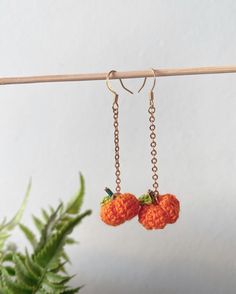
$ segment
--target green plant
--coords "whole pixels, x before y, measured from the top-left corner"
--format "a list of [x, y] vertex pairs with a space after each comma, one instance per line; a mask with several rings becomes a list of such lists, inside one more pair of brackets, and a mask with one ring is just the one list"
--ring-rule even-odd
[[32, 253], [30, 254], [27, 248], [23, 254], [14, 249], [8, 249], [3, 258], [0, 270], [0, 294], [50, 294], [69, 294], [78, 293], [81, 287], [71, 289], [68, 284], [72, 277], [66, 272], [65, 265], [70, 261], [65, 251], [65, 245], [77, 242], [69, 237], [75, 227], [81, 222], [83, 218], [91, 214], [90, 210], [80, 213], [81, 206], [83, 202], [84, 194], [84, 180], [82, 175], [80, 175], [80, 190], [66, 205], [61, 202], [55, 210], [51, 206], [47, 211], [42, 208], [42, 217], [40, 218], [33, 216], [33, 220], [36, 227], [39, 232], [39, 239], [26, 225], [20, 224], [20, 228], [32, 246]]
[[[19, 223], [20, 222], [26, 206], [29, 196], [31, 188], [31, 179], [28, 185], [26, 193], [20, 208], [13, 218], [9, 221], [8, 222], [6, 218], [1, 222], [0, 227], [0, 264], [4, 256], [4, 255], [7, 250], [6, 248], [5, 250], [5, 245], [8, 238], [10, 237], [11, 233]], [[10, 246], [10, 248], [14, 249], [14, 246]]]

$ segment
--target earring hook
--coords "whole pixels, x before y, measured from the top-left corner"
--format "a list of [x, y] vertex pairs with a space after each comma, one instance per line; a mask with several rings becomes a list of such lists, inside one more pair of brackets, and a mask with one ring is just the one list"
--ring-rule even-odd
[[110, 80], [109, 79], [111, 74], [115, 73], [117, 71], [113, 70], [110, 70], [112, 71], [109, 71], [106, 77], [106, 85], [109, 91], [112, 92], [116, 97], [117, 95], [117, 94], [112, 88], [110, 84]]
[[[152, 67], [151, 70], [153, 74], [153, 84], [151, 89], [150, 92], [153, 92], [154, 89], [156, 84], [156, 76], [155, 71]], [[142, 85], [138, 91], [138, 93], [143, 89], [146, 83], [147, 79], [147, 77], [145, 77]]]
[[[117, 72], [115, 71], [117, 70], [112, 70], [107, 74], [106, 79], [106, 84], [108, 89], [116, 96], [118, 95], [115, 90], [112, 89], [110, 82], [110, 75]], [[121, 78], [119, 78], [120, 83], [121, 85], [125, 90], [131, 94], [133, 94], [133, 92], [126, 87], [123, 82]]]
[[142, 90], [146, 83], [147, 77], [145, 77], [143, 83], [138, 91], [139, 94], [141, 90]]
[[[119, 80], [121, 84], [122, 87], [127, 91], [132, 94], [135, 94], [125, 86], [121, 78]], [[148, 78], [145, 77], [142, 85], [138, 91], [139, 93], [144, 86], [146, 82], [146, 79]]]
[[135, 94], [125, 86], [121, 78], [119, 80], [122, 87], [131, 94]]
[[[110, 75], [117, 72], [115, 71], [117, 70], [112, 70], [107, 74], [106, 79], [106, 84], [108, 89], [115, 95], [117, 95], [116, 91], [112, 89], [110, 82]], [[120, 77], [119, 80], [119, 81], [123, 89], [130, 93], [131, 94], [135, 94], [132, 91], [125, 86], [123, 81]], [[143, 83], [138, 91], [139, 93], [142, 90], [146, 82], [147, 78], [145, 76]], [[154, 73], [154, 70], [153, 71]]]

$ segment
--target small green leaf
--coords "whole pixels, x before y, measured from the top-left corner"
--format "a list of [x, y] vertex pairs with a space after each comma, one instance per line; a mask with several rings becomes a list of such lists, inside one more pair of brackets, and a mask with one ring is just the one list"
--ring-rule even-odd
[[100, 203], [102, 205], [104, 205], [112, 200], [112, 197], [108, 196], [105, 196]]
[[15, 276], [15, 268], [12, 266], [7, 266], [9, 265], [5, 266], [5, 268], [10, 276]]
[[16, 253], [13, 258], [15, 265], [16, 276], [18, 280], [19, 281], [25, 285], [27, 285], [29, 288], [37, 284], [38, 278], [36, 278], [34, 274], [31, 274], [28, 270], [26, 266], [19, 256]]
[[[68, 263], [71, 264], [71, 261], [68, 255], [65, 251], [64, 249], [61, 254], [61, 256], [63, 259], [64, 260]], [[66, 245], [66, 242], [65, 243]]]
[[78, 242], [72, 238], [67, 238], [66, 240], [66, 244], [71, 245], [78, 244]]
[[70, 281], [74, 276], [65, 276], [53, 273], [54, 272], [50, 272], [46, 274], [47, 278], [48, 281], [54, 284], [62, 285]]
[[79, 292], [84, 286], [82, 286], [72, 289], [65, 290], [62, 294], [75, 294]]
[[41, 211], [45, 221], [47, 222], [49, 218], [49, 215], [45, 209], [42, 209]]
[[22, 294], [32, 294], [32, 289], [28, 287], [13, 280], [6, 270], [3, 268], [1, 269], [3, 285], [10, 291], [13, 293]]
[[41, 234], [41, 232], [44, 226], [44, 223], [37, 217], [33, 215], [33, 217], [32, 215], [33, 221], [36, 227]]
[[36, 248], [37, 244], [36, 236], [34, 234], [29, 228], [22, 224], [19, 224], [19, 226], [21, 230], [24, 234], [34, 249]]
[[40, 265], [33, 261], [31, 257], [29, 255], [26, 249], [26, 259], [25, 264], [28, 270], [34, 278], [38, 278], [42, 275], [43, 271], [44, 273], [43, 268], [40, 267]]
[[4, 252], [2, 259], [2, 262], [7, 262], [5, 261], [11, 262], [13, 259], [13, 255], [14, 253], [10, 251], [8, 252]]
[[58, 264], [58, 262], [55, 266], [51, 266], [50, 269], [50, 271], [54, 273], [63, 272], [65, 273], [65, 270], [63, 270], [65, 265], [67, 264], [66, 260], [65, 262], [62, 262]]
[[141, 204], [147, 204], [148, 205], [153, 203], [153, 201], [152, 197], [148, 194], [144, 194], [142, 195], [138, 198]]

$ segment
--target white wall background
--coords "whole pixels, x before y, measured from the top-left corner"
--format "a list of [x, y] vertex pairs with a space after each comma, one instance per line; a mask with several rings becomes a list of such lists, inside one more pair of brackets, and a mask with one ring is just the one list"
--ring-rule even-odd
[[[99, 219], [99, 204], [105, 184], [114, 188], [112, 121], [111, 105], [112, 97], [102, 81], [92, 82], [5, 86], [0, 87], [0, 193], [1, 197], [0, 216], [10, 216], [18, 208], [30, 176], [33, 176], [33, 190], [23, 222], [31, 224], [30, 213], [38, 213], [40, 208], [49, 204], [55, 205], [60, 197], [66, 201], [78, 188], [78, 171], [82, 171], [86, 177], [87, 193], [84, 208], [93, 208], [93, 216], [86, 220], [75, 233], [81, 244], [70, 249], [73, 260], [72, 273], [79, 273], [73, 284], [86, 284], [83, 294], [103, 293], [190, 294], [208, 294], [235, 293], [236, 199], [236, 116], [236, 74], [221, 75], [159, 78], [157, 89], [160, 191], [175, 193], [182, 202], [181, 218], [178, 223], [162, 231], [147, 232], [134, 220], [115, 229], [103, 225]], [[52, 1], [0, 0], [0, 76], [101, 72], [112, 69], [129, 70], [164, 67], [185, 67], [235, 64], [236, 54], [236, 2], [232, 0], [215, 0], [119, 1], [82, 1], [70, 0]], [[148, 87], [139, 95], [127, 95], [116, 81], [114, 83], [121, 95], [120, 103], [122, 191], [130, 191], [138, 195], [146, 191], [151, 185], [146, 94]], [[141, 81], [131, 80], [125, 82], [132, 89], [138, 88]], [[13, 238], [25, 247], [21, 233]]]

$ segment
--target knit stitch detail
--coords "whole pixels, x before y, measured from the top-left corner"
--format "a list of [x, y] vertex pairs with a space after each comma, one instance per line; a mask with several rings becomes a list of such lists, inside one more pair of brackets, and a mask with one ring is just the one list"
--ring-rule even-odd
[[101, 207], [100, 215], [103, 222], [107, 224], [112, 226], [116, 226], [121, 224], [128, 220], [130, 220], [138, 214], [139, 209], [140, 205], [138, 199], [133, 195], [129, 193], [124, 193], [126, 194], [119, 194], [109, 201], [105, 202]]
[[157, 204], [152, 204], [150, 205], [144, 205], [140, 208], [139, 213], [139, 222], [148, 230], [158, 229], [162, 229], [166, 226], [168, 218], [168, 216], [166, 212]]

